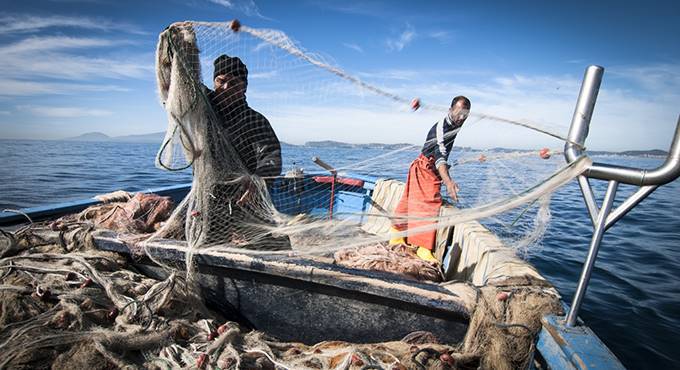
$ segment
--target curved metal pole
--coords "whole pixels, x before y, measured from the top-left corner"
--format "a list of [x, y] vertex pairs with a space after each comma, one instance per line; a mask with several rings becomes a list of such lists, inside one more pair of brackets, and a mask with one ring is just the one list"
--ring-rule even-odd
[[569, 142], [565, 143], [564, 150], [564, 156], [568, 163], [574, 162], [579, 157], [584, 155], [585, 140], [588, 135], [590, 123], [594, 109], [602, 79], [604, 68], [600, 66], [592, 65], [586, 69], [574, 113], [572, 119], [568, 137]]
[[[662, 185], [673, 181], [680, 176], [680, 117], [679, 115], [668, 156], [663, 164], [655, 169], [649, 170], [604, 164], [600, 163], [595, 163], [583, 173], [586, 177], [605, 180], [613, 180], [623, 183], [641, 186], [656, 185]], [[579, 156], [584, 155], [585, 141], [589, 131], [589, 127], [604, 72], [604, 67], [594, 65], [587, 67], [572, 120], [567, 142], [564, 148], [565, 159], [570, 163], [576, 160]], [[585, 190], [584, 197], [589, 198]]]
[[577, 316], [581, 306], [592, 272], [602, 238], [606, 229], [605, 227], [607, 218], [611, 210], [618, 186], [618, 181], [610, 181], [606, 192], [602, 207], [598, 215], [592, 239], [589, 247], [589, 251], [580, 278], [566, 321], [566, 326], [573, 327], [576, 323]]

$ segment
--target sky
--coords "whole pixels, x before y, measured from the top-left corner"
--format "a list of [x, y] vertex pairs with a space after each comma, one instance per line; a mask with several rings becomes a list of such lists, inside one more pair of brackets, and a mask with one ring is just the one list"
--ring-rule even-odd
[[[593, 63], [606, 68], [587, 144], [593, 150], [623, 150], [668, 149], [680, 110], [680, 2], [605, 2], [488, 1], [478, 2], [438, 1], [314, 1], [210, 0], [126, 1], [87, 0], [1, 1], [0, 14], [0, 139], [58, 139], [96, 131], [112, 136], [160, 132], [167, 127], [166, 115], [157, 97], [154, 54], [159, 33], [173, 22], [186, 20], [224, 22], [237, 18], [250, 28], [281, 30], [302, 49], [355, 77], [406, 99], [418, 97], [426, 104], [445, 107], [455, 95], [466, 95], [472, 100], [472, 111], [527, 122], [566, 136], [585, 68]], [[208, 53], [228, 52], [243, 57], [251, 73], [248, 96], [252, 106], [266, 115], [282, 141], [298, 144], [311, 140], [336, 140], [350, 142], [421, 143], [431, 125], [443, 116], [443, 111], [413, 111], [362, 90], [318, 68], [277, 50], [259, 52], [261, 41], [201, 34]], [[455, 144], [480, 148], [502, 147], [517, 148], [561, 147], [559, 140], [490, 120], [478, 121], [472, 116], [460, 134]]]

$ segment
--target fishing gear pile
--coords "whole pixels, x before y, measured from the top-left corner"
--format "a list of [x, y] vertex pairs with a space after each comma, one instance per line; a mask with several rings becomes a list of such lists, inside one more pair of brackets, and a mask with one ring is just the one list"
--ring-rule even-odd
[[521, 368], [529, 362], [528, 350], [539, 328], [542, 314], [559, 311], [559, 300], [551, 289], [533, 286], [488, 286], [481, 289], [478, 307], [471, 319], [471, 329], [462, 343], [443, 344], [430, 332], [414, 332], [401, 339], [383, 343], [361, 344], [338, 341], [326, 341], [311, 345], [282, 341], [249, 327], [235, 311], [209, 309], [200, 295], [188, 284], [184, 271], [171, 271], [165, 279], [154, 279], [135, 271], [126, 255], [98, 250], [92, 238], [92, 225], [61, 220], [59, 232], [53, 231], [54, 223], [34, 224], [11, 233], [3, 232], [0, 245], [0, 299], [2, 303], [0, 310], [0, 368], [50, 368], [61, 369], [86, 368], [137, 368], [160, 369], [186, 368], [257, 369], [460, 369], [492, 368], [497, 369]]

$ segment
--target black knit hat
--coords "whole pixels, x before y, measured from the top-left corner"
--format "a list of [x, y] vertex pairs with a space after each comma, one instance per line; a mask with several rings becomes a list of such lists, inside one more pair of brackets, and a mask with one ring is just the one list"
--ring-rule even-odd
[[224, 54], [214, 60], [214, 74], [213, 79], [220, 75], [230, 75], [243, 78], [243, 79], [247, 80], [248, 72], [246, 65], [237, 57], [231, 57]]

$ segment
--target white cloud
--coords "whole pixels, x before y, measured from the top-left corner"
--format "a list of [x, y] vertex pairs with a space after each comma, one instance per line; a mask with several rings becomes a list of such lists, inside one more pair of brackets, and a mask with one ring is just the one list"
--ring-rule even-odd
[[239, 11], [246, 15], [251, 16], [255, 16], [266, 19], [270, 19], [261, 14], [258, 7], [253, 0], [207, 0], [210, 2], [230, 9]]
[[17, 54], [33, 52], [44, 52], [57, 50], [80, 49], [84, 48], [105, 47], [127, 42], [100, 38], [83, 38], [60, 36], [44, 36], [42, 37], [29, 37], [9, 45], [0, 47], [0, 55], [11, 54]]
[[270, 71], [257, 73], [253, 73], [249, 74], [248, 78], [249, 80], [256, 79], [268, 79], [274, 77], [275, 77], [279, 74], [277, 70], [274, 70]]
[[428, 37], [438, 40], [440, 42], [445, 44], [452, 40], [452, 36], [450, 32], [448, 31], [440, 30], [442, 31], [434, 31], [427, 34]]
[[56, 118], [67, 118], [90, 117], [99, 117], [111, 115], [113, 112], [105, 110], [76, 107], [64, 107], [42, 106], [37, 106], [25, 105], [23, 106], [18, 106], [17, 109], [28, 112], [34, 115], [38, 116]]
[[[457, 141], [457, 145], [481, 148], [503, 147], [528, 149], [545, 147], [561, 148], [563, 141], [527, 129], [487, 119], [474, 124], [476, 114], [485, 114], [524, 122], [564, 137], [567, 133], [580, 87], [582, 75], [505, 75], [482, 73], [465, 79], [443, 78], [426, 74], [413, 78], [416, 71], [378, 71], [375, 73], [393, 78], [382, 80], [382, 88], [408, 100], [416, 95], [433, 110], [424, 109], [412, 114], [404, 104], [396, 105], [365, 90], [361, 95], [357, 86], [330, 82], [315, 87], [314, 93], [293, 97], [289, 92], [278, 99], [256, 99], [256, 110], [261, 107], [277, 130], [290, 142], [303, 142], [308, 140], [329, 139], [353, 142], [418, 142], [430, 126], [443, 116], [452, 97], [461, 94], [471, 98], [473, 115]], [[647, 81], [636, 81], [638, 75], [630, 75], [626, 82], [629, 89], [620, 89], [605, 76], [594, 114], [587, 146], [594, 150], [667, 149], [677, 116], [677, 99], [673, 100], [673, 92], [665, 93], [649, 89], [659, 87]], [[675, 71], [674, 66], [655, 69], [655, 71]], [[319, 126], [319, 117], [323, 117], [323, 126]], [[314, 132], [315, 137], [309, 138], [310, 132]], [[639, 69], [647, 71], [650, 66]]]
[[352, 15], [357, 15], [378, 18], [389, 18], [394, 16], [391, 11], [393, 7], [389, 5], [378, 2], [360, 1], [356, 2], [346, 1], [310, 1], [310, 3], [321, 8]]
[[19, 76], [24, 79], [47, 78], [53, 78], [73, 80], [80, 80], [110, 78], [118, 79], [131, 78], [151, 78], [154, 70], [152, 57], [150, 53], [144, 56], [109, 56], [102, 53], [97, 56], [93, 56], [70, 53], [70, 51], [84, 49], [90, 52], [95, 48], [129, 43], [125, 40], [114, 40], [98, 38], [57, 37], [47, 36], [45, 37], [30, 37], [0, 48], [0, 79], [14, 79]]
[[394, 51], [400, 51], [402, 50], [415, 39], [417, 34], [415, 30], [411, 25], [407, 24], [405, 29], [398, 37], [394, 38], [389, 38], [386, 43], [389, 50]]
[[356, 51], [362, 53], [364, 52], [363, 48], [362, 48], [358, 45], [354, 43], [343, 43], [342, 45], [348, 48]]
[[126, 23], [116, 22], [104, 19], [97, 19], [85, 17], [70, 17], [57, 15], [53, 16], [13, 15], [4, 14], [0, 16], [0, 34], [21, 33], [32, 33], [40, 31], [47, 28], [61, 27], [78, 28], [102, 31], [114, 31], [135, 34], [148, 34], [137, 27]]
[[131, 90], [122, 86], [112, 85], [78, 84], [29, 81], [13, 79], [6, 79], [0, 78], [0, 96], [9, 96], [13, 97], [20, 96], [28, 96], [52, 94], [65, 95], [73, 94], [81, 92], [126, 92]]
[[4, 111], [0, 111], [0, 115], [9, 115], [12, 114], [8, 111], [6, 111], [2, 110]]
[[625, 79], [633, 81], [648, 91], [653, 92], [658, 95], [669, 95], [677, 100], [680, 93], [680, 64], [657, 63], [655, 64], [640, 66], [628, 66], [608, 68], [605, 73], [620, 79]]

